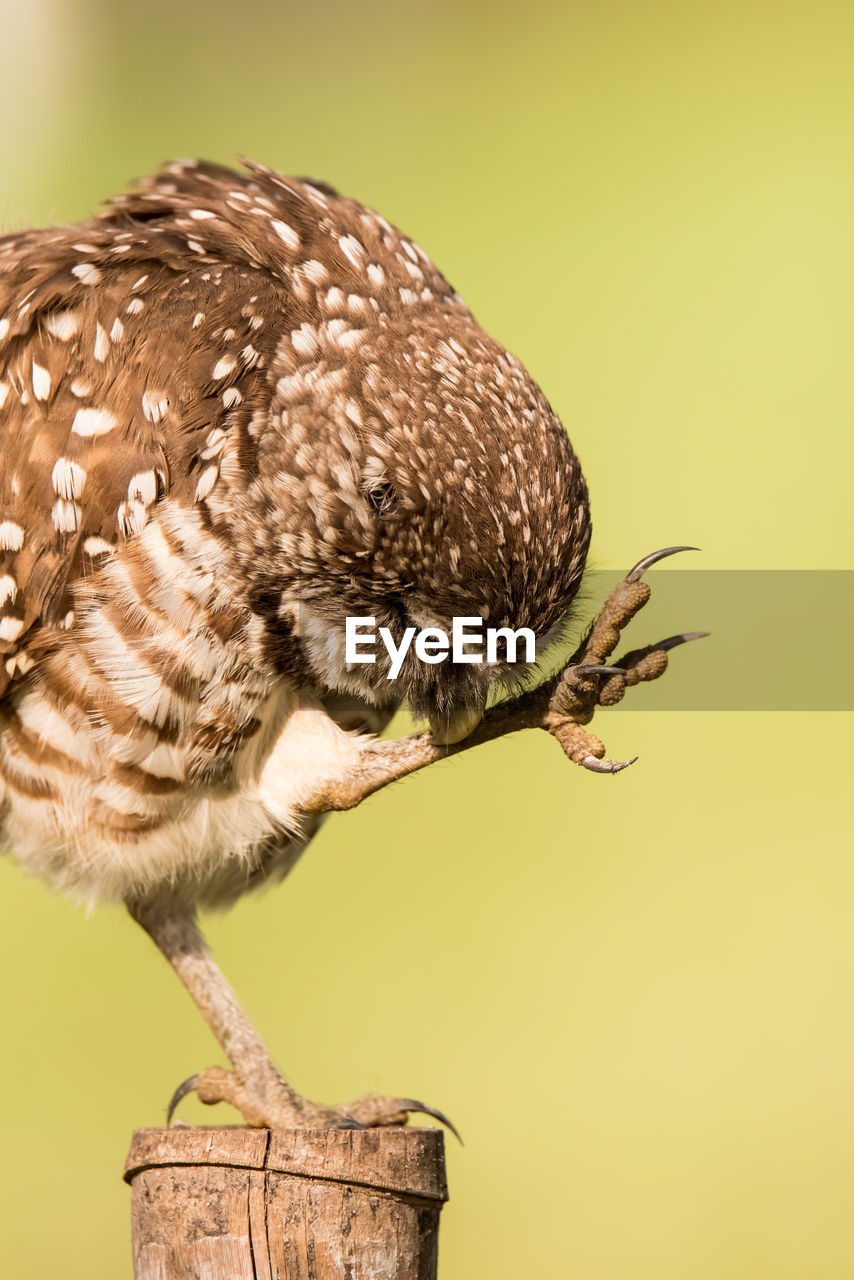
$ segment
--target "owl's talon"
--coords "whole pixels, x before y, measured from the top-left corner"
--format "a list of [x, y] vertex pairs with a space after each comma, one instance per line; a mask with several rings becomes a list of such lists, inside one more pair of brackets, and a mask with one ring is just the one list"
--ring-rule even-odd
[[683, 644], [702, 638], [708, 637], [711, 633], [707, 631], [696, 631], [698, 632], [682, 633], [670, 637], [663, 641], [657, 643], [654, 647], [661, 650], [669, 650]]
[[463, 1146], [464, 1145], [462, 1137], [456, 1127], [446, 1114], [417, 1100], [407, 1099], [402, 1099], [401, 1102], [408, 1113], [426, 1114], [437, 1120], [449, 1130]]
[[639, 757], [635, 756], [625, 761], [615, 761], [607, 759], [601, 759], [590, 755], [579, 761], [582, 766], [590, 771], [602, 774], [615, 774], [625, 769], [637, 761]]
[[196, 1074], [185, 1080], [177, 1087], [172, 1096], [167, 1107], [166, 1120], [167, 1126], [172, 1125], [174, 1112], [179, 1104], [184, 1098], [197, 1089], [200, 1077]]
[[425, 1114], [437, 1120], [451, 1131], [462, 1145], [462, 1139], [456, 1127], [443, 1112], [415, 1099], [368, 1095], [340, 1109], [342, 1113], [356, 1120], [360, 1127], [385, 1127], [397, 1125], [405, 1125], [409, 1114]]
[[699, 550], [699, 548], [685, 545], [669, 547], [650, 553], [637, 562], [625, 577], [623, 582], [632, 583], [640, 581], [644, 573], [655, 563], [674, 554], [690, 550]]
[[[659, 678], [667, 668], [666, 654], [671, 650], [685, 643], [710, 636], [710, 632], [691, 632], [677, 634], [660, 641], [629, 652], [618, 659], [615, 673], [624, 677], [627, 685]], [[661, 655], [659, 661], [655, 661], [656, 655]]]

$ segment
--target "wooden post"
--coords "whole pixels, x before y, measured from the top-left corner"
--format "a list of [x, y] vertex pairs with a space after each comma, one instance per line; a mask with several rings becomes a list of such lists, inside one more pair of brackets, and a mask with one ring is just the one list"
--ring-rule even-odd
[[268, 1130], [237, 1127], [140, 1129], [134, 1133], [123, 1176], [131, 1187], [134, 1280], [358, 1280], [436, 1280], [439, 1212], [447, 1196], [444, 1162], [444, 1135], [440, 1130], [400, 1127], [356, 1130]]

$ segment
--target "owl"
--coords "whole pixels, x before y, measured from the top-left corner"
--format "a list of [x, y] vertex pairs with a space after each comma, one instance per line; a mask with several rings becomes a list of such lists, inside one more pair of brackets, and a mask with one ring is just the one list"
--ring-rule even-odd
[[[284, 1080], [203, 942], [195, 917], [198, 906], [221, 906], [289, 872], [327, 812], [351, 807], [385, 783], [491, 736], [527, 726], [548, 728], [571, 758], [603, 773], [621, 768], [585, 728], [596, 705], [616, 701], [627, 685], [659, 675], [676, 637], [608, 664], [621, 628], [646, 599], [649, 556], [618, 588], [563, 672], [531, 689], [501, 650], [489, 661], [421, 661], [411, 645], [393, 676], [387, 648], [368, 664], [347, 659], [347, 619], [368, 619], [399, 649], [408, 633], [448, 630], [459, 617], [480, 620], [504, 636], [529, 628], [544, 646], [566, 625], [582, 578], [591, 532], [587, 487], [567, 434], [524, 365], [487, 334], [422, 249], [379, 215], [320, 182], [287, 178], [254, 163], [240, 171], [184, 160], [108, 203], [99, 215], [77, 225], [24, 232], [0, 239], [0, 842], [25, 868], [89, 903], [121, 900], [157, 943], [205, 1017], [232, 1066], [206, 1069], [180, 1086], [173, 1103], [192, 1088], [205, 1102], [230, 1101], [253, 1126], [398, 1124], [423, 1104], [408, 1098], [365, 1098], [342, 1107], [323, 1107], [298, 1095]], [[430, 729], [396, 742], [377, 737], [401, 705]]]

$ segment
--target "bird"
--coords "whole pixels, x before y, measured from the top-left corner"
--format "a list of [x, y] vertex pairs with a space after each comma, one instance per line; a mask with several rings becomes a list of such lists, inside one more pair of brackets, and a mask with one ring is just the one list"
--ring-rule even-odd
[[[239, 169], [189, 159], [169, 164], [78, 224], [12, 233], [0, 238], [0, 841], [25, 870], [88, 904], [122, 902], [153, 939], [192, 996], [231, 1064], [195, 1073], [176, 1090], [169, 1111], [191, 1090], [207, 1103], [231, 1102], [250, 1126], [341, 1126], [401, 1124], [416, 1110], [447, 1119], [415, 1098], [371, 1096], [334, 1108], [309, 1101], [286, 1082], [203, 941], [197, 910], [222, 907], [288, 874], [329, 811], [347, 808], [389, 781], [516, 723], [489, 701], [519, 674], [506, 662], [422, 662], [410, 650], [394, 680], [382, 649], [370, 665], [345, 660], [346, 618], [370, 618], [399, 644], [407, 628], [449, 628], [455, 617], [477, 618], [500, 630], [527, 627], [548, 643], [572, 617], [592, 532], [587, 485], [566, 431], [524, 364], [488, 335], [421, 247], [376, 212], [318, 180], [289, 178], [249, 160]], [[530, 690], [508, 705], [551, 730], [574, 760], [601, 771], [618, 770], [583, 727], [596, 704], [661, 667], [662, 645], [610, 667], [606, 658], [637, 600], [638, 576], [622, 585], [632, 600], [606, 636], [594, 626], [582, 657], [534, 705]], [[430, 728], [396, 744], [378, 737], [401, 705]]]

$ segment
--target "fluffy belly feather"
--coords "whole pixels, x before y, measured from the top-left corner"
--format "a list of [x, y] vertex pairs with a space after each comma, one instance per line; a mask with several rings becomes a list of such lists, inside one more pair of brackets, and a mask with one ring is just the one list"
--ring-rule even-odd
[[319, 705], [312, 706], [284, 680], [269, 700], [257, 732], [233, 759], [229, 777], [214, 786], [181, 785], [145, 795], [118, 780], [115, 757], [106, 756], [97, 737], [76, 732], [39, 691], [21, 697], [0, 733], [0, 805], [2, 845], [27, 869], [88, 902], [165, 898], [171, 903], [225, 905], [249, 889], [287, 874], [322, 821], [307, 810], [307, 800], [318, 778], [333, 777], [348, 765], [359, 749], [355, 737], [341, 729]]

